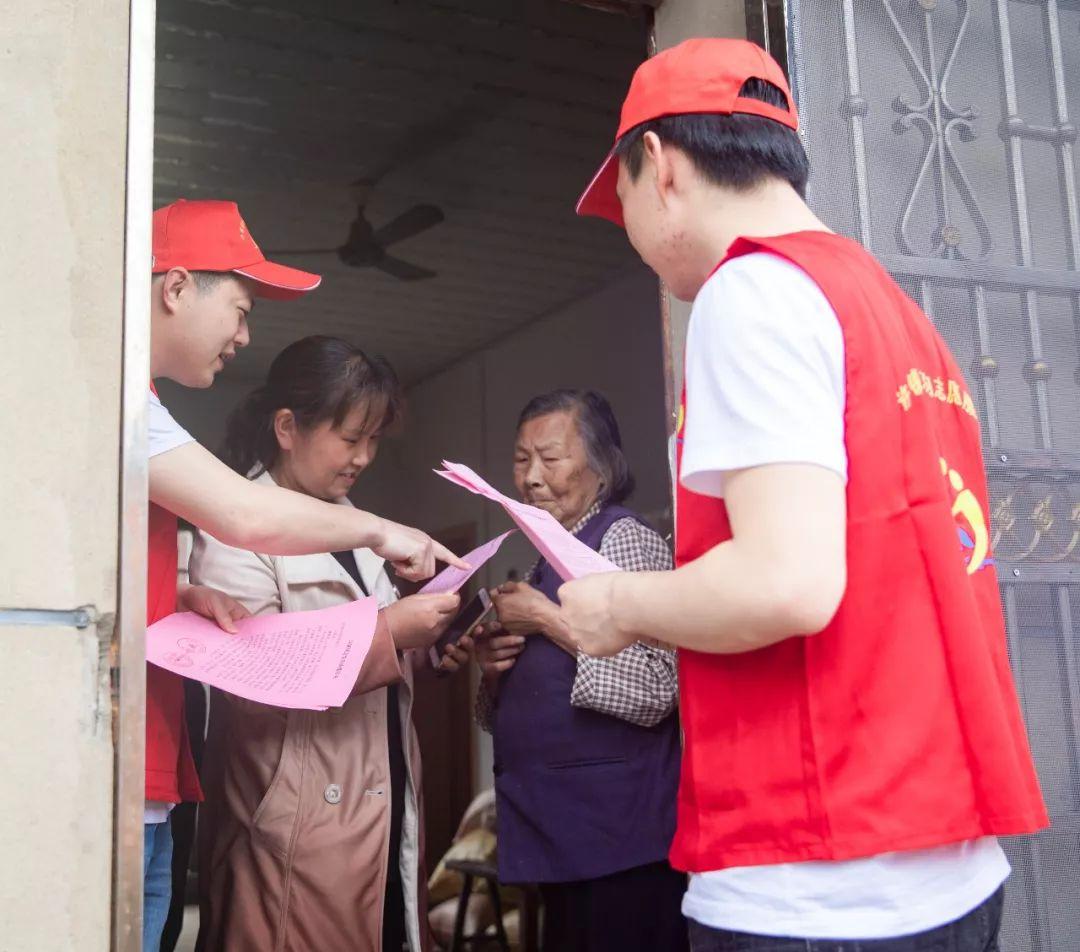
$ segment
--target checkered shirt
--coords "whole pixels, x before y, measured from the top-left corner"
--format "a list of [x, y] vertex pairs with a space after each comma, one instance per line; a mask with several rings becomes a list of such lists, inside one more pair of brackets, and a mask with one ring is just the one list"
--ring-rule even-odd
[[[570, 694], [570, 705], [610, 715], [641, 726], [653, 726], [669, 715], [677, 706], [678, 685], [675, 650], [639, 641], [610, 658], [595, 658], [579, 652], [575, 679]], [[661, 536], [635, 519], [627, 517], [613, 523], [604, 534], [598, 552], [625, 571], [665, 571], [674, 568], [671, 552]], [[494, 702], [482, 681], [475, 710], [480, 727], [490, 731]], [[601, 506], [595, 503], [570, 531], [577, 536], [589, 521], [600, 512]], [[532, 579], [539, 562], [532, 566], [527, 577]]]

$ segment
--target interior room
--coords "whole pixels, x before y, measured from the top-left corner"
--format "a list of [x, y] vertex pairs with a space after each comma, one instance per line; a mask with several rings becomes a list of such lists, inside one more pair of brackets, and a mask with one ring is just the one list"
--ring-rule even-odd
[[[442, 0], [435, 2], [270, 0], [163, 0], [158, 5], [154, 181], [155, 208], [179, 198], [234, 199], [266, 256], [324, 276], [319, 290], [295, 303], [258, 302], [250, 322], [252, 341], [207, 392], [161, 383], [161, 396], [180, 423], [212, 450], [219, 446], [228, 412], [263, 379], [272, 358], [287, 344], [310, 334], [338, 335], [390, 360], [407, 392], [407, 417], [350, 495], [358, 506], [419, 527], [462, 552], [512, 526], [499, 507], [441, 480], [431, 472], [444, 458], [467, 464], [511, 496], [515, 419], [529, 398], [558, 387], [597, 389], [613, 403], [637, 486], [632, 505], [667, 536], [671, 522], [664, 351], [659, 288], [616, 226], [575, 216], [574, 203], [613, 141], [622, 92], [647, 50], [647, 8], [613, 3], [606, 10], [559, 0]], [[418, 686], [415, 716], [423, 747], [429, 857], [440, 857], [473, 795], [491, 785], [490, 738], [473, 725], [474, 672], [451, 679], [424, 677]], [[487, 587], [526, 574], [537, 553], [518, 533], [475, 580]]]

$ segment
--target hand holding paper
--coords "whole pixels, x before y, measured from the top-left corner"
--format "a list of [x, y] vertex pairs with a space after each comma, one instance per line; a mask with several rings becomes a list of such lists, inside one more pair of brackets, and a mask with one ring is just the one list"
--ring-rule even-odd
[[514, 500], [497, 491], [467, 466], [443, 460], [444, 470], [435, 470], [439, 475], [460, 486], [500, 504], [564, 581], [598, 573], [621, 571], [618, 567], [571, 534], [547, 511]]
[[457, 592], [482, 566], [494, 556], [506, 538], [517, 530], [510, 530], [486, 542], [462, 557], [470, 567], [467, 571], [454, 566], [450, 566], [422, 587], [418, 592], [424, 594]]
[[593, 657], [606, 657], [613, 656], [638, 640], [638, 636], [618, 625], [618, 600], [616, 590], [621, 579], [614, 574], [597, 575], [568, 582], [559, 588], [560, 615], [567, 628], [570, 640], [578, 650]]
[[373, 641], [379, 609], [375, 598], [366, 598], [328, 609], [245, 618], [236, 623], [238, 634], [225, 633], [214, 622], [192, 613], [173, 614], [147, 629], [146, 659], [155, 665], [242, 697], [274, 706], [320, 710], [345, 704]]

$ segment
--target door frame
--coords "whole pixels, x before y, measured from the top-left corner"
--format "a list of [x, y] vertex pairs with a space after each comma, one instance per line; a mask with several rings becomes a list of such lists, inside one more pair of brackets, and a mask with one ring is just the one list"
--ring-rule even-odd
[[112, 949], [116, 952], [139, 952], [142, 947], [143, 883], [143, 829], [145, 797], [145, 653], [148, 511], [147, 394], [150, 377], [150, 286], [152, 262], [153, 160], [156, 0], [130, 0], [127, 99], [124, 265], [119, 510], [118, 616], [110, 651], [113, 712], [114, 762], [114, 811], [112, 881]]

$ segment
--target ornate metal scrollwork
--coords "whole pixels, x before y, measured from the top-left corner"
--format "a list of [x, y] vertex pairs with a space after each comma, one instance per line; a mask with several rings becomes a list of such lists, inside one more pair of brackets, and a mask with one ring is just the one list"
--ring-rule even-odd
[[[960, 20], [943, 62], [939, 62], [935, 32], [935, 14], [940, 21], [939, 0], [919, 0], [923, 30], [923, 54], [917, 51], [895, 11], [893, 0], [881, 0], [895, 31], [901, 48], [924, 92], [922, 102], [911, 104], [898, 95], [892, 105], [900, 115], [893, 126], [898, 134], [916, 126], [924, 133], [926, 150], [905, 201], [897, 227], [898, 243], [904, 254], [917, 255], [912, 227], [917, 201], [932, 174], [938, 202], [939, 219], [931, 252], [948, 259], [967, 260], [986, 258], [991, 248], [991, 232], [956, 152], [953, 139], [968, 143], [977, 137], [973, 125], [978, 115], [970, 106], [959, 110], [950, 103], [947, 93], [948, 80], [969, 23], [968, 0], [955, 0]], [[974, 256], [963, 252], [964, 233], [955, 216], [958, 210], [950, 195], [950, 183], [955, 189], [978, 238], [978, 252]]]
[[1028, 518], [1034, 530], [1031, 541], [1023, 551], [1013, 556], [1013, 561], [1024, 561], [1034, 553], [1042, 541], [1050, 532], [1054, 524], [1052, 501], [1052, 497], [1048, 495], [1035, 504]]
[[992, 549], [996, 552], [1001, 544], [1003, 537], [1012, 532], [1016, 524], [1015, 508], [1014, 508], [1016, 493], [1014, 491], [997, 500], [993, 507], [991, 514], [992, 540]]
[[1072, 508], [1068, 521], [1073, 531], [1071, 537], [1066, 544], [1062, 552], [1050, 558], [1048, 561], [1055, 562], [1063, 561], [1072, 557], [1080, 545], [1080, 502]]
[[997, 497], [991, 513], [992, 547], [996, 558], [1012, 562], [1053, 563], [1080, 559], [1080, 504], [1076, 488], [1065, 481], [1055, 481], [1049, 487], [1042, 481], [1035, 482], [1022, 477], [1012, 482], [1007, 492]]

